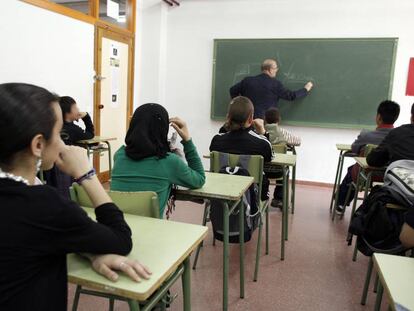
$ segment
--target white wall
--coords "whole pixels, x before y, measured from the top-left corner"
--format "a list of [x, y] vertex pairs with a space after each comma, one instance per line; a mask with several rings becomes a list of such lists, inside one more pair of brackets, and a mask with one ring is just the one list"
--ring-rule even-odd
[[[221, 124], [210, 120], [210, 105], [212, 76], [213, 38], [248, 38], [365, 37], [399, 37], [393, 92], [393, 99], [400, 103], [402, 109], [398, 124], [409, 122], [409, 108], [414, 99], [404, 96], [409, 58], [414, 50], [414, 20], [411, 15], [414, 10], [414, 1], [410, 0], [393, 1], [389, 0], [348, 0], [316, 0], [309, 2], [294, 0], [181, 0], [181, 7], [169, 8], [164, 4], [144, 0], [152, 5], [139, 9], [138, 18], [142, 17], [142, 39], [137, 53], [142, 53], [143, 66], [135, 68], [142, 78], [136, 80], [142, 91], [138, 96], [136, 105], [151, 101], [156, 101], [164, 105], [172, 115], [178, 114], [187, 120], [200, 153], [206, 153], [212, 136], [216, 133]], [[335, 173], [337, 157], [335, 143], [351, 143], [359, 131], [352, 130], [288, 127], [302, 137], [303, 144], [298, 151], [298, 179], [303, 180], [332, 183]], [[160, 49], [166, 39], [166, 47]]]
[[0, 83], [11, 82], [24, 82], [39, 85], [62, 96], [67, 95], [72, 96], [78, 103], [81, 109], [93, 113], [94, 39], [94, 29], [92, 25], [15, 0], [0, 0], [0, 40], [2, 44], [0, 50]]

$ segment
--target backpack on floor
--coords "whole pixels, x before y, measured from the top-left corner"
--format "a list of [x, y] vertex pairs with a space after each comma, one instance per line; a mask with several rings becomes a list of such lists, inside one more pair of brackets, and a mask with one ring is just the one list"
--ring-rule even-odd
[[[399, 209], [388, 208], [385, 206], [389, 203], [406, 206], [405, 200], [397, 193], [391, 189], [379, 186], [375, 186], [359, 208], [357, 210], [351, 220], [349, 230], [349, 234], [357, 236], [357, 247], [360, 252], [367, 256], [371, 256], [375, 250], [397, 250], [402, 248], [399, 236], [404, 220], [404, 215], [406, 211]], [[349, 244], [353, 241], [351, 237]]]
[[384, 187], [391, 189], [396, 192], [410, 205], [414, 204], [414, 160], [399, 160], [391, 163], [388, 167], [385, 173], [384, 178]]
[[[260, 217], [258, 192], [258, 188], [257, 184], [252, 184], [247, 191], [243, 194], [242, 203], [242, 208], [244, 208], [244, 241], [246, 242], [250, 240], [254, 231], [259, 226]], [[247, 167], [250, 157], [249, 155], [240, 155], [238, 165], [234, 167], [230, 167], [228, 154], [220, 154], [219, 164], [221, 168], [219, 173], [225, 174], [245, 176], [250, 176]], [[223, 209], [221, 200], [212, 199], [210, 201], [210, 217], [213, 227], [214, 238], [223, 242]], [[236, 207], [229, 217], [229, 243], [239, 243], [239, 207]]]

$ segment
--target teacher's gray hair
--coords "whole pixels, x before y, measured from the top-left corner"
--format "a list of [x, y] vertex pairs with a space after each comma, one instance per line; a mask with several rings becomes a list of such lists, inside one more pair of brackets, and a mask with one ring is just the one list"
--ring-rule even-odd
[[276, 60], [272, 59], [266, 59], [262, 62], [261, 69], [262, 71], [266, 71], [270, 70], [273, 66], [274, 65], [276, 64]]

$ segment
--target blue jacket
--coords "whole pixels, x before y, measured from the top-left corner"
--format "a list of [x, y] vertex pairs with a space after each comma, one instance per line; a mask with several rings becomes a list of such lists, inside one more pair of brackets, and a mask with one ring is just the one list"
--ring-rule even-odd
[[230, 94], [232, 98], [239, 96], [244, 96], [249, 98], [253, 102], [254, 108], [254, 118], [264, 118], [265, 111], [272, 107], [277, 107], [277, 105], [279, 98], [292, 101], [298, 98], [305, 97], [308, 93], [305, 87], [296, 91], [291, 91], [285, 88], [279, 80], [272, 78], [266, 74], [263, 73], [256, 76], [243, 78], [244, 79], [230, 88]]

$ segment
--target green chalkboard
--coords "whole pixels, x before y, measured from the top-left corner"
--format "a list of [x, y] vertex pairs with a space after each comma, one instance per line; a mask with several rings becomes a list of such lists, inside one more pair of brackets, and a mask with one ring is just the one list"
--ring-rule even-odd
[[291, 102], [280, 100], [279, 106], [284, 124], [340, 128], [353, 128], [372, 127], [375, 123], [375, 111], [380, 101], [391, 97], [395, 56], [398, 38], [368, 38], [348, 39], [339, 38], [337, 39], [215, 39], [214, 44], [213, 77], [212, 92], [211, 117], [215, 120], [224, 120], [230, 99], [229, 88], [245, 77], [259, 74], [261, 62], [267, 58], [277, 59], [279, 68], [277, 78], [288, 88], [292, 90], [301, 89], [308, 80], [314, 82], [314, 88], [307, 97]]

